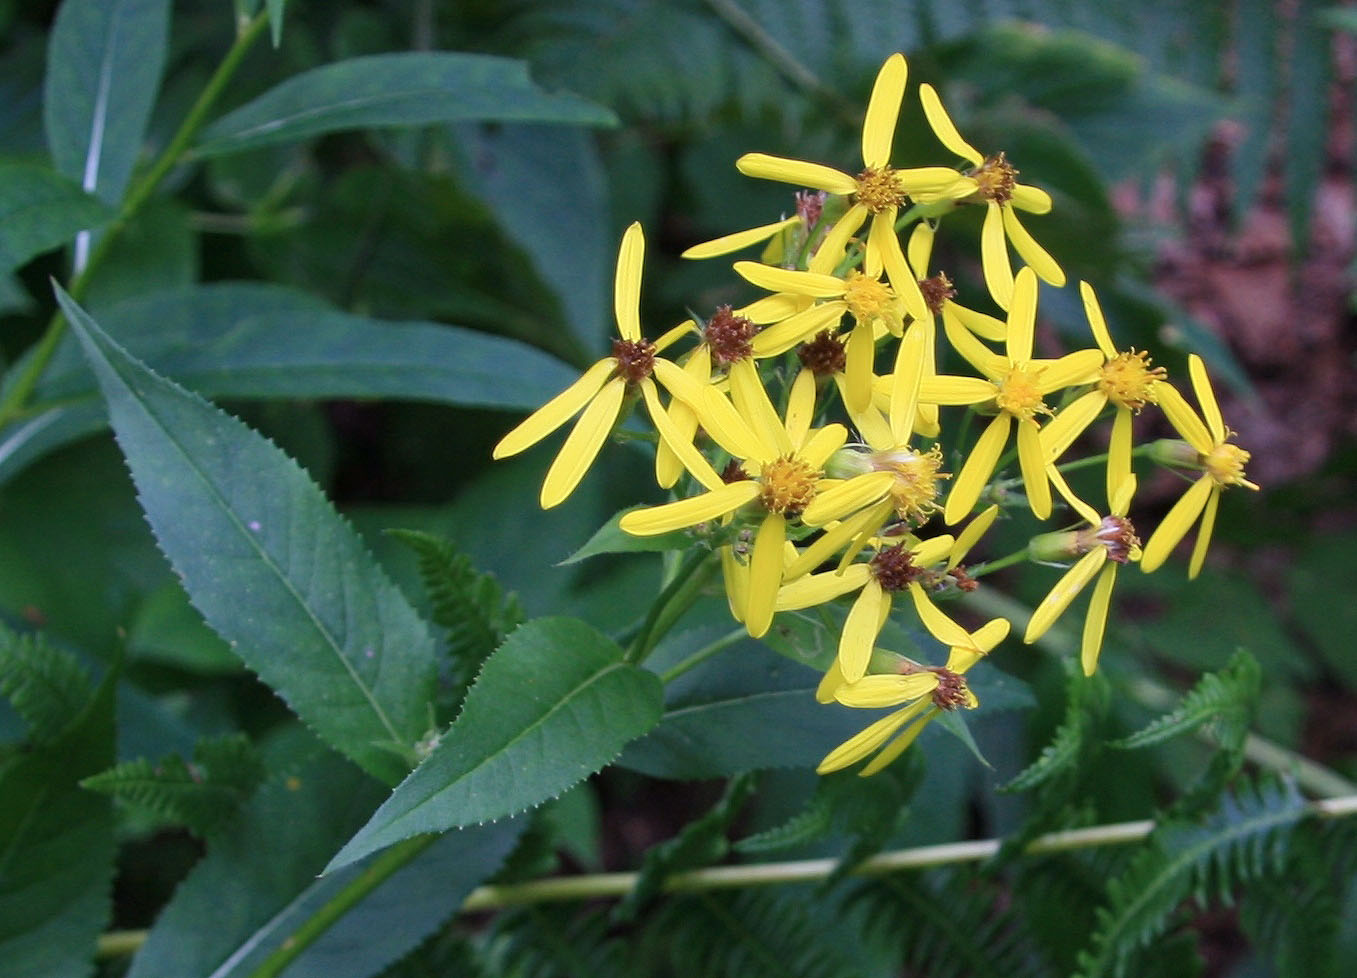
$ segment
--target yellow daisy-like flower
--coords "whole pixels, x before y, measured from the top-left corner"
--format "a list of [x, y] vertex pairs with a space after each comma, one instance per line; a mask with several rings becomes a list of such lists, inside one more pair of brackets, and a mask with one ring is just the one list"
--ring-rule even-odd
[[639, 536], [656, 535], [722, 518], [749, 504], [757, 504], [764, 512], [754, 536], [748, 567], [747, 594], [742, 618], [752, 638], [761, 637], [771, 624], [779, 586], [783, 579], [787, 522], [807, 506], [825, 482], [823, 464], [846, 440], [847, 430], [839, 423], [813, 430], [814, 377], [804, 371], [793, 386], [784, 420], [778, 417], [750, 360], [733, 366], [730, 375], [732, 395], [751, 423], [757, 445], [752, 453], [733, 453], [749, 478], [708, 487], [709, 491], [694, 497], [625, 514], [619, 524], [624, 531]]
[[859, 774], [865, 777], [877, 773], [900, 756], [914, 741], [928, 723], [942, 712], [960, 708], [973, 709], [980, 705], [964, 679], [964, 674], [1007, 636], [1010, 626], [1005, 619], [994, 619], [973, 633], [962, 633], [965, 639], [951, 646], [946, 666], [940, 668], [924, 666], [905, 660], [900, 675], [867, 675], [855, 683], [840, 685], [834, 693], [837, 701], [853, 707], [879, 707], [908, 703], [904, 708], [877, 721], [830, 752], [818, 765], [817, 773], [826, 774], [851, 766], [886, 745]]
[[729, 403], [671, 362], [656, 355], [691, 329], [686, 322], [653, 343], [643, 338], [639, 318], [639, 295], [645, 243], [639, 223], [633, 223], [623, 235], [615, 277], [614, 310], [620, 338], [613, 341], [613, 354], [592, 366], [574, 383], [527, 418], [500, 440], [491, 453], [496, 460], [520, 453], [555, 431], [578, 413], [579, 418], [544, 478], [540, 499], [543, 508], [550, 508], [564, 501], [581, 481], [621, 414], [625, 394], [638, 391], [663, 442], [701, 484], [711, 489], [722, 484], [718, 475], [684, 435], [672, 423], [660, 400], [653, 380], [659, 380], [673, 396], [689, 404], [713, 438], [729, 451], [754, 445], [753, 437]]
[[1007, 443], [1010, 430], [1016, 422], [1019, 462], [1030, 508], [1039, 519], [1046, 519], [1051, 511], [1047, 448], [1043, 445], [1037, 415], [1051, 415], [1042, 398], [1058, 390], [1093, 381], [1104, 356], [1098, 349], [1078, 351], [1052, 361], [1032, 360], [1032, 352], [1038, 289], [1036, 277], [1031, 268], [1023, 268], [1016, 276], [1006, 333], [1006, 356], [993, 353], [966, 330], [953, 329], [948, 334], [954, 348], [984, 375], [985, 379], [942, 375], [922, 380], [920, 399], [943, 405], [991, 404], [998, 412], [978, 440], [955, 481], [944, 511], [945, 522], [953, 525], [971, 512], [990, 478]]
[[1136, 487], [1135, 477], [1128, 474], [1109, 498], [1110, 515], [1096, 519], [1096, 513], [1085, 514], [1091, 526], [1080, 530], [1042, 535], [1032, 540], [1028, 552], [1037, 560], [1079, 558], [1060, 579], [1035, 610], [1022, 640], [1029, 644], [1039, 639], [1065, 611], [1073, 600], [1094, 577], [1098, 577], [1085, 619], [1081, 647], [1081, 662], [1085, 675], [1092, 675], [1097, 666], [1112, 592], [1119, 566], [1140, 557], [1139, 539], [1126, 515]]
[[1014, 282], [1005, 236], [1025, 262], [1044, 280], [1053, 285], [1064, 286], [1065, 276], [1058, 264], [1030, 235], [1016, 217], [1015, 208], [1042, 215], [1049, 212], [1052, 205], [1050, 196], [1043, 190], [1016, 182], [1017, 171], [1001, 152], [988, 158], [963, 139], [932, 86], [924, 83], [920, 90], [920, 99], [931, 128], [946, 148], [972, 163], [973, 169], [967, 174], [975, 183], [974, 199], [985, 202], [987, 209], [981, 240], [983, 272], [991, 295], [1000, 307], [1007, 310], [1012, 300]]
[[900, 208], [911, 198], [923, 202], [968, 196], [976, 190], [975, 182], [946, 167], [896, 169], [889, 166], [892, 143], [907, 80], [907, 63], [898, 52], [887, 59], [877, 76], [864, 120], [862, 135], [863, 171], [855, 177], [825, 165], [755, 153], [740, 157], [736, 166], [745, 175], [804, 186], [851, 198], [854, 202], [838, 223], [853, 233], [871, 216], [863, 265], [867, 274], [876, 277], [883, 270], [914, 318], [924, 318], [926, 311], [913, 276], [909, 272], [893, 226]]
[[1189, 358], [1189, 372], [1202, 413], [1200, 418], [1175, 388], [1163, 381], [1157, 386], [1160, 407], [1190, 448], [1183, 462], [1204, 472], [1170, 510], [1145, 546], [1141, 562], [1141, 571], [1152, 572], [1161, 566], [1200, 515], [1201, 524], [1189, 563], [1189, 578], [1195, 578], [1200, 571], [1210, 539], [1221, 494], [1224, 489], [1235, 486], [1258, 490], [1258, 486], [1245, 478], [1244, 468], [1251, 454], [1229, 441], [1234, 433], [1225, 426], [1203, 362], [1193, 353]]

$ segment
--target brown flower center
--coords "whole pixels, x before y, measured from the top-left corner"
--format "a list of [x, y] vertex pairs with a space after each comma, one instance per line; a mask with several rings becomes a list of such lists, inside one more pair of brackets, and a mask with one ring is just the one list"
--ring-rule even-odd
[[924, 569], [917, 567], [913, 562], [913, 554], [903, 543], [880, 550], [869, 563], [871, 573], [883, 590], [890, 592], [902, 591], [925, 573]]
[[938, 679], [938, 685], [932, 694], [932, 701], [939, 709], [953, 711], [968, 704], [968, 688], [964, 676], [943, 667], [932, 668]]
[[719, 306], [704, 330], [704, 339], [710, 351], [714, 365], [725, 367], [748, 358], [752, 353], [752, 339], [759, 329], [751, 320], [733, 314], [730, 305]]
[[867, 168], [858, 175], [855, 195], [857, 202], [862, 203], [873, 215], [902, 206], [908, 198], [897, 182], [894, 170], [888, 166], [880, 169]]
[[1129, 560], [1132, 551], [1140, 547], [1140, 541], [1130, 520], [1120, 516], [1105, 516], [1096, 533], [1096, 540], [1107, 549], [1109, 559], [1124, 564]]
[[1151, 367], [1152, 361], [1147, 352], [1131, 350], [1120, 354], [1104, 363], [1098, 382], [1098, 387], [1114, 405], [1138, 412], [1148, 403], [1156, 403], [1154, 385], [1167, 376], [1164, 367]]
[[954, 298], [957, 292], [949, 278], [943, 273], [939, 273], [918, 283], [926, 305], [934, 315], [940, 314], [945, 302]]
[[803, 366], [818, 377], [829, 376], [844, 371], [846, 364], [846, 353], [845, 344], [829, 331], [825, 330], [821, 332], [812, 340], [801, 345], [796, 352]]
[[617, 361], [617, 374], [630, 384], [635, 384], [652, 374], [654, 362], [655, 345], [645, 340], [638, 341], [618, 339], [613, 341], [612, 352]]
[[992, 200], [1000, 204], [1005, 204], [1011, 200], [1019, 171], [1006, 160], [1004, 152], [987, 158], [969, 174], [977, 183], [976, 195], [985, 200]]

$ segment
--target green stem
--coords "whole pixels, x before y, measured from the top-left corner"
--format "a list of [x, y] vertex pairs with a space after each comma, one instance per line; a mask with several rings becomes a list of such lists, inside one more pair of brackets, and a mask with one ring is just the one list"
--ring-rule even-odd
[[[689, 554], [656, 599], [626, 653], [624, 661], [633, 664], [641, 663], [673, 624], [695, 601], [713, 566], [713, 552], [699, 549]], [[707, 573], [697, 573], [702, 567], [707, 567]]]
[[[261, 12], [240, 31], [234, 43], [165, 149], [150, 169], [134, 184], [121, 205], [118, 214], [102, 234], [84, 266], [72, 279], [69, 292], [76, 301], [82, 301], [94, 273], [110, 253], [119, 235], [150, 198], [163, 180], [186, 153], [190, 143], [204, 123], [213, 105], [235, 73], [248, 50], [263, 32], [268, 22], [266, 13]], [[0, 400], [0, 426], [10, 422], [25, 405], [55, 353], [66, 327], [65, 317], [59, 311], [54, 314], [21, 374]]]
[[1028, 552], [1025, 548], [1004, 557], [982, 563], [973, 567], [966, 567], [967, 574], [974, 579], [993, 572], [1028, 560]]
[[747, 637], [747, 632], [743, 627], [731, 631], [698, 650], [668, 670], [660, 674], [660, 678], [663, 683], [667, 684], [713, 656], [723, 651], [739, 641]]
[[[1055, 467], [1063, 473], [1090, 467], [1105, 463], [1108, 457], [1106, 453], [1102, 453], [1059, 464]], [[1146, 443], [1132, 449], [1131, 458], [1148, 456], [1150, 446]]]
[[272, 953], [251, 972], [248, 978], [275, 978], [333, 925], [393, 874], [406, 865], [439, 837], [436, 833], [408, 839], [385, 850], [365, 869], [329, 901], [313, 914]]

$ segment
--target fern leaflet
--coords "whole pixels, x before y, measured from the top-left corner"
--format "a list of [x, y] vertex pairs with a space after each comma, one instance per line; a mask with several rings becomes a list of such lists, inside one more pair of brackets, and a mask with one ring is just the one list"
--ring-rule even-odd
[[10, 701], [15, 711], [27, 725], [33, 745], [43, 745], [54, 742], [90, 700], [93, 693], [88, 674], [72, 654], [54, 647], [38, 635], [19, 635], [0, 626], [0, 694]]
[[1110, 746], [1121, 749], [1135, 749], [1156, 744], [1213, 722], [1216, 739], [1227, 749], [1233, 750], [1241, 748], [1250, 725], [1261, 688], [1261, 670], [1256, 659], [1245, 650], [1239, 648], [1221, 671], [1206, 674], [1184, 697], [1177, 709], [1155, 720], [1139, 731], [1125, 738], [1112, 742]]

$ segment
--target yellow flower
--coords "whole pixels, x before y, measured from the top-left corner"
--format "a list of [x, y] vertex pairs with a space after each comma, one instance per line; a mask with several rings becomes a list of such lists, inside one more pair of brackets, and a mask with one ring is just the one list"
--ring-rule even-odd
[[1019, 462], [1030, 508], [1039, 519], [1046, 519], [1051, 511], [1047, 448], [1043, 445], [1037, 415], [1051, 415], [1042, 398], [1057, 390], [1093, 381], [1103, 357], [1099, 350], [1081, 350], [1052, 361], [1032, 360], [1038, 284], [1032, 269], [1024, 267], [1016, 277], [1008, 319], [1005, 357], [992, 352], [967, 331], [958, 329], [948, 333], [954, 348], [988, 379], [944, 376], [923, 379], [920, 398], [933, 403], [957, 405], [982, 404], [993, 406], [998, 412], [982, 434], [956, 478], [944, 512], [945, 522], [955, 524], [973, 509], [994, 470], [1008, 440], [1009, 430], [1016, 422]]
[[1201, 357], [1193, 353], [1189, 358], [1189, 371], [1203, 417], [1198, 417], [1179, 392], [1165, 381], [1157, 385], [1159, 405], [1196, 457], [1183, 460], [1204, 473], [1170, 510], [1145, 546], [1141, 562], [1142, 571], [1151, 572], [1162, 566], [1175, 545], [1183, 538], [1200, 515], [1201, 523], [1189, 565], [1189, 578], [1195, 578], [1200, 571], [1210, 539], [1221, 493], [1226, 488], [1237, 486], [1258, 490], [1258, 486], [1245, 478], [1244, 468], [1251, 454], [1228, 441], [1234, 434], [1225, 426]]
[[[905, 661], [906, 672], [899, 675], [867, 675], [855, 683], [840, 685], [835, 691], [835, 698], [846, 705], [857, 707], [878, 707], [907, 703], [904, 708], [877, 721], [830, 752], [818, 765], [817, 773], [826, 774], [851, 766], [886, 745], [859, 774], [865, 777], [878, 772], [897, 758], [911, 745], [929, 722], [942, 712], [960, 708], [973, 709], [980, 705], [964, 679], [964, 673], [1006, 637], [1010, 626], [1005, 619], [993, 619], [974, 633], [963, 633], [964, 640], [951, 646], [946, 666], [940, 668], [923, 666]], [[905, 729], [887, 745], [901, 728]]]
[[498, 460], [520, 453], [540, 441], [579, 413], [579, 418], [546, 475], [540, 495], [542, 508], [550, 508], [564, 501], [580, 482], [621, 414], [625, 395], [639, 390], [662, 441], [700, 483], [712, 489], [722, 484], [711, 466], [673, 424], [661, 403], [653, 380], [658, 380], [675, 396], [689, 405], [715, 440], [729, 451], [754, 444], [751, 434], [729, 404], [670, 361], [656, 356], [691, 328], [686, 322], [652, 343], [643, 338], [639, 318], [639, 295], [645, 243], [639, 223], [632, 223], [623, 236], [615, 277], [614, 310], [620, 338], [613, 341], [613, 355], [594, 364], [576, 382], [536, 411], [502, 438], [491, 453]]
[[1033, 612], [1023, 639], [1028, 645], [1040, 638], [1064, 612], [1072, 601], [1094, 577], [1098, 577], [1085, 619], [1081, 648], [1081, 662], [1085, 675], [1092, 675], [1096, 668], [1105, 628], [1111, 593], [1119, 565], [1140, 557], [1139, 539], [1126, 515], [1136, 486], [1135, 476], [1128, 474], [1109, 498], [1110, 516], [1099, 518], [1092, 512], [1085, 514], [1092, 527], [1076, 531], [1041, 535], [1030, 543], [1028, 552], [1037, 560], [1080, 556]]
[[755, 434], [754, 451], [734, 454], [749, 478], [708, 487], [708, 492], [690, 498], [628, 513], [619, 521], [623, 531], [639, 536], [656, 535], [714, 520], [735, 512], [748, 504], [757, 504], [764, 513], [754, 534], [748, 569], [747, 592], [742, 618], [752, 637], [765, 635], [772, 619], [778, 590], [783, 578], [787, 520], [799, 514], [825, 483], [824, 463], [846, 440], [847, 430], [837, 423], [811, 431], [815, 381], [809, 371], [802, 372], [792, 390], [784, 420], [779, 418], [760, 382], [752, 360], [733, 365], [730, 375], [731, 393]]
[[967, 196], [976, 190], [975, 182], [946, 167], [895, 169], [889, 165], [896, 124], [907, 80], [907, 63], [898, 52], [887, 59], [877, 76], [864, 120], [862, 135], [863, 171], [856, 177], [824, 165], [754, 153], [740, 157], [736, 167], [746, 175], [814, 188], [853, 199], [853, 204], [836, 225], [854, 233], [871, 216], [863, 270], [874, 278], [883, 270], [914, 318], [923, 319], [927, 313], [916, 282], [908, 270], [894, 227], [899, 208], [911, 198], [923, 202]]
[[971, 163], [974, 167], [967, 175], [976, 183], [973, 198], [986, 202], [987, 211], [982, 230], [982, 263], [987, 286], [996, 303], [1007, 311], [1012, 300], [1014, 281], [1004, 233], [1023, 260], [1044, 280], [1053, 285], [1064, 286], [1065, 276], [1058, 264], [1031, 236], [1017, 219], [1015, 208], [1038, 214], [1048, 213], [1052, 205], [1048, 194], [1038, 188], [1017, 183], [1015, 178], [1018, 172], [1006, 159], [1003, 152], [987, 158], [962, 138], [931, 85], [923, 84], [920, 90], [921, 101], [931, 128], [946, 148]]

